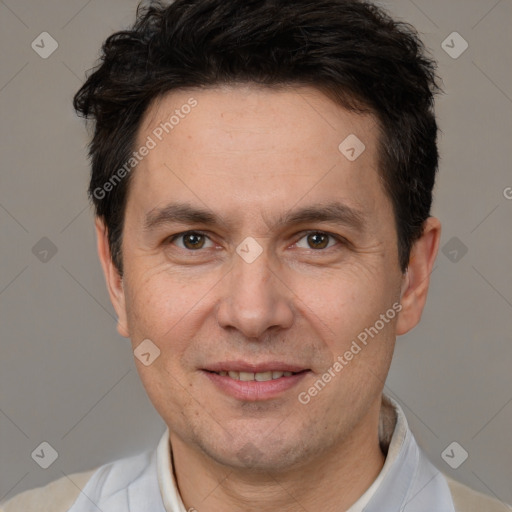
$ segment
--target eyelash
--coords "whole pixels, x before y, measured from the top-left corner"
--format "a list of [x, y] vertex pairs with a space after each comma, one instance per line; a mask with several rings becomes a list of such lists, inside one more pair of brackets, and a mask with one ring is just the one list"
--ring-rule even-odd
[[[300, 237], [294, 244], [294, 245], [304, 238], [312, 234], [318, 234], [325, 235], [335, 240], [339, 243], [343, 245], [348, 244], [348, 241], [342, 237], [326, 231], [314, 230], [309, 230], [300, 233]], [[203, 236], [211, 241], [210, 237], [206, 233], [202, 231], [196, 231], [195, 230], [178, 233], [168, 238], [167, 241], [170, 244], [174, 242], [174, 241], [187, 235], [194, 234]], [[334, 246], [330, 246], [323, 249], [317, 249], [309, 248], [310, 251], [319, 252], [324, 252], [328, 249], [330, 249]], [[179, 247], [184, 250], [191, 253], [196, 252], [200, 252], [201, 249], [193, 250]]]

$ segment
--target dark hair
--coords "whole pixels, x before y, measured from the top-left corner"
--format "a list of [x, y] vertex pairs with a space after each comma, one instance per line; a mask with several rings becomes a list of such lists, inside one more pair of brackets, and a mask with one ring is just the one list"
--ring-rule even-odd
[[112, 260], [122, 274], [121, 243], [125, 205], [131, 173], [108, 189], [104, 186], [131, 157], [141, 120], [151, 102], [166, 92], [180, 88], [206, 87], [221, 84], [256, 83], [264, 86], [307, 85], [317, 88], [342, 106], [353, 111], [373, 113], [380, 127], [379, 170], [387, 193], [393, 204], [398, 240], [399, 263], [403, 272], [407, 268], [412, 244], [421, 236], [424, 223], [430, 213], [432, 194], [438, 162], [436, 122], [433, 111], [433, 98], [438, 89], [434, 61], [429, 58], [415, 30], [407, 24], [394, 20], [382, 10], [369, 2], [354, 0], [176, 0], [168, 6], [159, 1], [137, 8], [137, 20], [131, 29], [114, 33], [103, 43], [100, 63], [74, 97], [74, 106], [78, 113], [95, 121], [94, 135], [89, 147], [92, 166], [89, 194], [98, 215], [107, 225]]

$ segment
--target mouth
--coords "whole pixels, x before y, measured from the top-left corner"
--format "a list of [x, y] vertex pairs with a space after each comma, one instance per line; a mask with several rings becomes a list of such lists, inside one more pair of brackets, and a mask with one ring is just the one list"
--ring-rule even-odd
[[262, 364], [252, 364], [239, 361], [235, 362], [219, 363], [203, 369], [203, 373], [218, 391], [242, 401], [261, 401], [276, 398], [295, 387], [311, 370], [300, 366], [277, 362]]
[[228, 377], [234, 380], [246, 382], [254, 381], [263, 382], [280, 379], [284, 377], [290, 377], [307, 371], [309, 370], [304, 370], [297, 372], [275, 370], [273, 371], [257, 372], [235, 371], [217, 371], [219, 372], [205, 370], [223, 377]]

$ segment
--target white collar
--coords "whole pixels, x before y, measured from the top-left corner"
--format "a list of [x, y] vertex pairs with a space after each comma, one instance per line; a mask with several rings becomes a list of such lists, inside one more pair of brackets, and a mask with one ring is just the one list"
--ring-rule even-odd
[[379, 440], [381, 449], [386, 456], [385, 462], [378, 476], [371, 485], [357, 501], [346, 512], [362, 512], [371, 499], [375, 494], [385, 477], [389, 473], [390, 469], [397, 460], [402, 447], [405, 441], [408, 428], [408, 424], [405, 415], [397, 402], [383, 394], [379, 423]]

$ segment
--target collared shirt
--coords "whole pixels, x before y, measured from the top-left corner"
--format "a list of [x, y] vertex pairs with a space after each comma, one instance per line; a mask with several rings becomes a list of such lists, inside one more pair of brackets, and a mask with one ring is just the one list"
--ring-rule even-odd
[[[404, 414], [398, 403], [384, 395], [379, 424], [379, 438], [382, 451], [386, 454], [384, 466], [375, 481], [347, 512], [499, 512], [512, 510], [508, 506], [487, 497], [449, 479], [433, 466], [417, 444], [409, 428]], [[32, 512], [43, 510], [78, 512], [148, 512], [188, 512], [183, 503], [174, 478], [168, 429], [155, 450], [107, 464], [86, 475], [86, 483], [69, 495], [70, 483], [63, 478], [47, 487], [23, 493], [5, 504], [5, 512]], [[44, 508], [44, 500], [51, 501], [51, 508]], [[74, 486], [78, 486], [72, 475], [68, 478]], [[61, 488], [67, 485], [67, 491], [58, 490], [62, 480]], [[59, 491], [62, 497], [59, 502]]]

